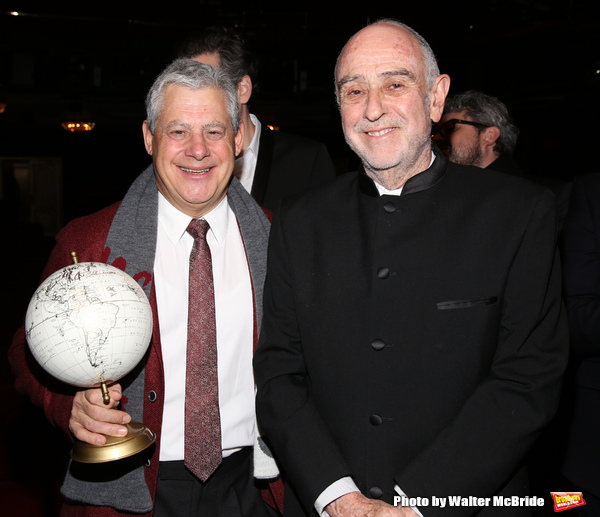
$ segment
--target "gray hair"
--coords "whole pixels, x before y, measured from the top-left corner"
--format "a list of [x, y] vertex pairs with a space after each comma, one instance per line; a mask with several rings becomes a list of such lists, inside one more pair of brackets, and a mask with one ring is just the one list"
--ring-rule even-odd
[[166, 90], [169, 85], [179, 85], [193, 90], [216, 89], [222, 91], [225, 97], [227, 112], [235, 134], [239, 130], [240, 116], [237, 89], [226, 73], [220, 69], [185, 58], [179, 58], [174, 61], [163, 70], [155, 80], [146, 97], [147, 123], [151, 133], [154, 133], [159, 116], [162, 109]]
[[[419, 33], [409, 26], [396, 20], [387, 18], [382, 18], [366, 26], [382, 24], [391, 25], [408, 33], [415, 38], [421, 49], [423, 56], [423, 61], [425, 69], [427, 90], [430, 91], [436, 79], [440, 74], [438, 63], [434, 53], [428, 42]], [[347, 44], [346, 44], [338, 55], [335, 66], [334, 77], [336, 92], [339, 94], [337, 80], [337, 71], [343, 54]], [[339, 95], [338, 96], [337, 95], [339, 105]]]
[[511, 118], [505, 104], [495, 97], [474, 90], [470, 90], [463, 93], [452, 96], [446, 100], [444, 113], [453, 113], [465, 111], [465, 115], [474, 121], [487, 126], [494, 126], [500, 128], [500, 135], [495, 144], [494, 151], [499, 155], [504, 155], [511, 156], [516, 146], [519, 130]]

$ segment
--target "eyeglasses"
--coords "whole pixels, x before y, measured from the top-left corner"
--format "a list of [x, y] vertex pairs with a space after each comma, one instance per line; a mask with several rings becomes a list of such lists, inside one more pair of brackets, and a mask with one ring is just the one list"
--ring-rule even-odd
[[484, 129], [492, 126], [472, 121], [457, 119], [450, 119], [441, 125], [436, 127], [432, 135], [433, 136], [439, 134], [442, 138], [447, 138], [455, 129], [456, 124], [461, 124], [470, 125], [482, 129]]

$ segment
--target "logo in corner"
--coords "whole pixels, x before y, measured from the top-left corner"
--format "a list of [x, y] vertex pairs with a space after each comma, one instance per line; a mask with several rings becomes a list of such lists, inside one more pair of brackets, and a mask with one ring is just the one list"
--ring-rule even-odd
[[554, 503], [554, 511], [557, 512], [564, 511], [573, 508], [583, 506], [586, 504], [581, 492], [551, 492], [551, 496]]

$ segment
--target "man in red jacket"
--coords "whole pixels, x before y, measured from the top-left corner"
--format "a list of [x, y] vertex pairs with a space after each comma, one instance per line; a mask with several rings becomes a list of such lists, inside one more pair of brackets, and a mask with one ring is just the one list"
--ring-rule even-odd
[[[90, 216], [74, 220], [60, 232], [43, 277], [70, 263], [70, 251], [76, 251], [80, 261], [106, 262], [126, 271], [144, 288], [154, 312], [153, 333], [150, 349], [140, 367], [110, 388], [111, 403], [104, 405], [99, 388], [76, 391], [49, 377], [31, 361], [23, 328], [17, 332], [10, 350], [10, 359], [19, 390], [29, 395], [34, 403], [43, 408], [49, 420], [79, 440], [93, 444], [104, 444], [107, 436], [123, 436], [130, 420], [142, 421], [157, 434], [156, 445], [133, 457], [103, 467], [71, 462], [61, 490], [65, 498], [62, 515], [119, 515], [132, 513], [161, 516], [198, 514], [207, 515], [271, 516], [278, 513], [273, 508], [282, 502], [274, 480], [278, 473], [255, 428], [254, 389], [251, 362], [261, 319], [262, 291], [266, 265], [266, 246], [271, 222], [265, 213], [231, 174], [243, 137], [236, 88], [220, 70], [183, 58], [170, 64], [156, 80], [147, 97], [147, 119], [143, 125], [145, 146], [154, 163], [133, 182], [123, 201]], [[186, 389], [186, 349], [188, 345], [188, 266], [195, 239], [187, 230], [192, 220], [204, 220], [209, 227], [206, 237], [212, 264], [217, 355], [218, 423], [221, 438], [216, 469], [204, 479], [190, 471], [186, 449]]]

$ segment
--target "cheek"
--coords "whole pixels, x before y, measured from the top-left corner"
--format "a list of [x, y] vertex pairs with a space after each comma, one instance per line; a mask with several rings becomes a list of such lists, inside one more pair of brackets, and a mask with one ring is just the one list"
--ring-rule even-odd
[[154, 150], [155, 154], [158, 153], [161, 158], [172, 154], [172, 143], [168, 140], [163, 138], [159, 141], [154, 143]]
[[242, 145], [237, 146], [235, 142], [225, 143], [214, 150], [214, 153], [218, 155], [223, 163], [234, 162], [236, 157], [241, 150]]
[[355, 104], [346, 104], [341, 108], [340, 113], [341, 113], [342, 125], [347, 127], [355, 125], [360, 116], [361, 111], [359, 106]]
[[461, 141], [461, 135], [456, 130], [450, 134], [447, 139], [453, 145], [459, 145]]
[[345, 136], [348, 139], [354, 140], [357, 135], [356, 128], [358, 124], [358, 120], [347, 117], [343, 117], [342, 120], [342, 129]]

